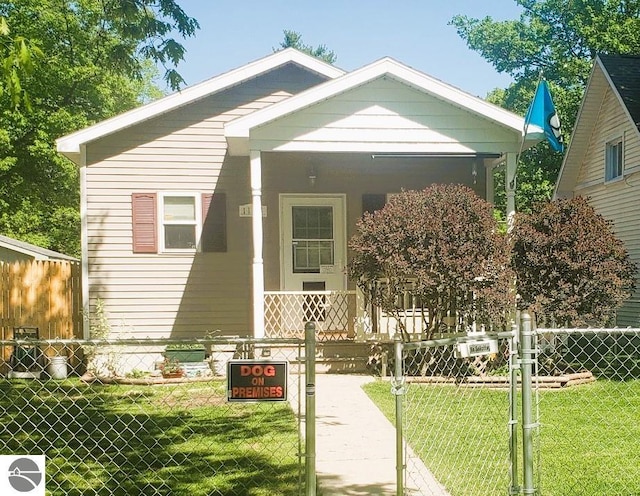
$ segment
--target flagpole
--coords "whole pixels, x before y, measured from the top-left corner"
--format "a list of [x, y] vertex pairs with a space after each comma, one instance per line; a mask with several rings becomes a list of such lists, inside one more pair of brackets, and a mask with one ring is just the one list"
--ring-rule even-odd
[[[506, 201], [507, 227], [508, 232], [511, 232], [513, 225], [513, 221], [516, 211], [515, 198], [517, 186], [517, 168], [521, 158], [531, 118], [531, 113], [527, 112], [525, 118], [523, 131], [520, 142], [520, 147], [515, 159], [514, 163], [510, 164], [508, 155], [507, 159], [505, 183], [506, 191]], [[543, 78], [543, 71], [541, 68], [535, 88], [534, 97]]]

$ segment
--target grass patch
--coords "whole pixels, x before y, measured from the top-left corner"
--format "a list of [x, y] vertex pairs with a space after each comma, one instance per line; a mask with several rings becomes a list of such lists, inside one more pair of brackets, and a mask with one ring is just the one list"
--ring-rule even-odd
[[[536, 460], [537, 485], [545, 496], [576, 496], [629, 495], [640, 494], [640, 453], [638, 446], [640, 427], [637, 416], [640, 409], [640, 380], [624, 381], [602, 381], [563, 390], [541, 391], [539, 404], [542, 426], [539, 439], [540, 463]], [[500, 495], [507, 494], [509, 488], [508, 431], [508, 397], [505, 391], [482, 389], [460, 388], [450, 385], [423, 385], [411, 384], [405, 399], [405, 436], [412, 448], [453, 496]], [[394, 397], [390, 394], [388, 382], [379, 381], [365, 386], [365, 390], [391, 421], [395, 416]], [[521, 428], [517, 434], [521, 443]]]
[[294, 414], [286, 403], [226, 403], [226, 382], [220, 381], [148, 386], [97, 385], [71, 379], [63, 381], [0, 381], [0, 454], [45, 454], [47, 458], [47, 492], [52, 495], [226, 495], [258, 496], [277, 495], [297, 495], [301, 475], [298, 457], [298, 425]]

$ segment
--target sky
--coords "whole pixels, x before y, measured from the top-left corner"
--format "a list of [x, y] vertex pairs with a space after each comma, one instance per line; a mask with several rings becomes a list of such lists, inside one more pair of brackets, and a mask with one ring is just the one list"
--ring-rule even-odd
[[447, 25], [452, 17], [459, 14], [474, 18], [491, 17], [495, 20], [518, 19], [522, 9], [513, 0], [236, 0], [179, 0], [179, 4], [188, 15], [197, 19], [201, 27], [194, 37], [180, 41], [187, 50], [184, 61], [179, 64], [178, 70], [189, 86], [271, 54], [284, 39], [283, 30], [292, 30], [301, 34], [303, 43], [315, 47], [322, 44], [337, 54], [336, 67], [350, 71], [387, 56], [477, 96], [484, 97], [493, 89], [507, 87], [512, 80], [509, 76], [499, 73], [477, 53], [468, 48], [453, 26]]

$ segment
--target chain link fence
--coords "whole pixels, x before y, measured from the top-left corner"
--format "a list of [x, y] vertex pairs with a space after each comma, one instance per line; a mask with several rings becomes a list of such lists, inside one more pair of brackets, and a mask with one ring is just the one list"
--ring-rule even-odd
[[451, 496], [503, 495], [510, 484], [510, 372], [510, 339], [496, 337], [496, 351], [488, 356], [461, 357], [460, 344], [466, 341], [453, 338], [402, 344], [402, 369], [404, 384], [394, 384], [400, 402], [404, 448], [404, 495]]
[[401, 375], [397, 371], [393, 389], [397, 397], [396, 416], [402, 420], [404, 477], [402, 495], [472, 496], [476, 495], [531, 494], [550, 496], [640, 495], [640, 421], [640, 329], [538, 329], [521, 333], [519, 339], [499, 338], [497, 349], [479, 356], [465, 356], [472, 338], [445, 339], [415, 343], [401, 343]]
[[537, 485], [541, 494], [548, 496], [579, 496], [612, 495], [627, 496], [640, 494], [640, 452], [638, 448], [640, 436], [640, 329], [536, 329], [540, 383], [538, 403], [541, 424]]
[[[0, 340], [0, 454], [46, 455], [47, 494], [56, 495], [292, 495], [304, 494], [304, 447], [301, 434], [301, 412], [304, 342], [297, 340], [220, 340], [175, 341], [121, 340], [114, 341], [40, 340], [18, 335], [16, 340]], [[285, 360], [289, 362], [287, 401], [251, 402], [227, 402], [226, 366], [230, 360], [243, 358]], [[179, 352], [192, 355], [179, 357]]]

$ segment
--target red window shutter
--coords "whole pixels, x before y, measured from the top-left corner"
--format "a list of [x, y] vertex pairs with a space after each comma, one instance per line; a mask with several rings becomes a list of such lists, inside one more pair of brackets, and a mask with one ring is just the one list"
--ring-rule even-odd
[[132, 200], [133, 240], [133, 253], [157, 253], [157, 197], [156, 193], [132, 193]]
[[226, 193], [216, 193], [214, 194], [202, 194], [203, 226], [201, 238], [201, 246], [203, 252], [227, 252], [226, 215]]

